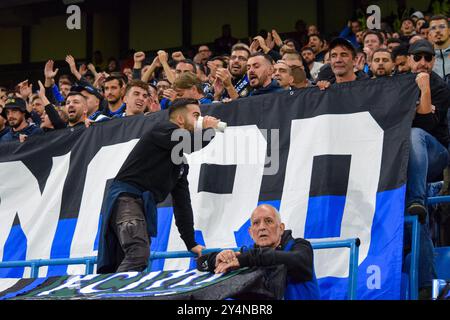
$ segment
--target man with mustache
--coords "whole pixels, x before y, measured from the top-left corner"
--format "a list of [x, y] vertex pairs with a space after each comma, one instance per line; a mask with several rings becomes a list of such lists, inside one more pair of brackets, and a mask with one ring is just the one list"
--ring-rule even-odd
[[326, 50], [324, 50], [324, 40], [322, 36], [316, 33], [317, 34], [310, 34], [308, 38], [308, 44], [307, 46], [311, 48], [313, 50], [315, 57], [315, 61], [318, 62], [322, 62], [324, 59], [324, 55], [325, 57]]
[[65, 105], [64, 110], [68, 115], [68, 127], [73, 127], [71, 128], [82, 126], [84, 127], [88, 108], [86, 98], [79, 92], [70, 91], [67, 96]]
[[2, 117], [6, 119], [10, 128], [8, 132], [1, 137], [0, 142], [15, 141], [19, 141], [23, 142], [26, 137], [43, 132], [41, 129], [34, 124], [29, 124], [26, 120], [30, 117], [30, 113], [27, 110], [26, 103], [23, 99], [16, 97], [11, 98], [7, 99], [2, 111]]
[[370, 67], [374, 78], [383, 77], [392, 75], [395, 65], [393, 61], [392, 56], [388, 49], [381, 48], [376, 50], [373, 54], [372, 63], [371, 61]]
[[103, 97], [100, 92], [92, 86], [84, 84], [79, 84], [81, 85], [71, 87], [71, 91], [79, 92], [86, 98], [87, 104], [87, 116], [89, 120], [95, 121], [102, 116], [102, 112], [99, 107], [102, 105]]
[[251, 215], [249, 233], [254, 242], [254, 246], [246, 250], [242, 249], [241, 252], [235, 252], [231, 250], [225, 250], [220, 252], [216, 252], [201, 256], [197, 260], [197, 269], [201, 271], [207, 271], [217, 273], [223, 273], [245, 267], [263, 267], [279, 265], [285, 265], [287, 268], [287, 280], [284, 299], [289, 300], [311, 300], [320, 299], [319, 290], [313, 267], [313, 251], [311, 245], [307, 240], [300, 238], [293, 238], [291, 230], [285, 230], [285, 225], [281, 221], [281, 217], [278, 211], [271, 205], [264, 204], [257, 207]]
[[[170, 105], [168, 118], [160, 121], [144, 133], [125, 161], [109, 188], [107, 197], [102, 214], [102, 227], [99, 239], [98, 262], [97, 273], [144, 271], [148, 265], [151, 237], [155, 237], [157, 233], [157, 204], [163, 201], [170, 193], [172, 197], [174, 215], [179, 233], [189, 251], [200, 254], [203, 247], [196, 242], [194, 235], [194, 222], [187, 178], [189, 167], [181, 151], [186, 152], [193, 151], [179, 149], [176, 153], [176, 148], [180, 145], [194, 141], [194, 132], [205, 134], [198, 126], [198, 120], [201, 115], [198, 101], [194, 99], [177, 99]], [[210, 131], [212, 136], [219, 122], [215, 117], [203, 116], [202, 128]], [[206, 145], [208, 139], [203, 139]]]
[[[412, 72], [416, 74], [416, 82], [420, 92], [420, 96], [411, 130], [411, 139], [407, 175], [406, 202], [407, 212], [411, 215], [418, 215], [420, 223], [424, 225], [420, 230], [419, 276], [419, 288], [423, 294], [419, 293], [420, 296], [430, 296], [432, 279], [436, 278], [433, 243], [429, 232], [428, 219], [428, 211], [426, 206], [427, 190], [427, 182], [438, 181], [449, 161], [449, 155], [447, 150], [450, 140], [447, 119], [447, 111], [450, 98], [450, 91], [445, 83], [437, 74], [432, 71], [435, 60], [435, 52], [431, 43], [426, 40], [419, 40], [410, 46], [408, 60]], [[410, 239], [410, 232], [407, 228], [405, 235]], [[405, 243], [410, 243], [410, 240], [405, 240]]]
[[123, 102], [123, 97], [125, 90], [125, 85], [124, 81], [121, 77], [115, 76], [110, 76], [105, 79], [104, 84], [104, 96], [107, 102], [107, 105], [102, 114], [108, 117], [112, 117], [116, 115], [121, 114], [125, 111], [126, 106]]
[[432, 70], [437, 73], [441, 78], [445, 79], [450, 73], [450, 34], [447, 17], [443, 15], [436, 15], [431, 18], [429, 24], [429, 37], [430, 41], [434, 44], [435, 56], [436, 61]]
[[218, 68], [216, 71], [216, 79], [214, 85], [214, 96], [215, 100], [222, 100], [228, 98], [233, 100], [242, 97], [247, 97], [251, 91], [251, 87], [246, 73], [247, 71], [247, 62], [250, 55], [250, 50], [247, 45], [239, 43], [233, 46], [231, 50], [231, 54], [228, 66], [228, 68]]
[[268, 55], [260, 52], [255, 53], [251, 54], [247, 62], [247, 76], [250, 82], [250, 86], [254, 89], [251, 91], [250, 96], [253, 96], [271, 93], [283, 90], [275, 79], [272, 79], [272, 75], [274, 71], [272, 58]]
[[315, 61], [315, 54], [312, 48], [308, 47], [304, 47], [301, 52], [302, 56], [307, 68], [309, 69], [311, 77], [313, 81], [316, 81], [321, 68], [324, 64], [320, 62]]

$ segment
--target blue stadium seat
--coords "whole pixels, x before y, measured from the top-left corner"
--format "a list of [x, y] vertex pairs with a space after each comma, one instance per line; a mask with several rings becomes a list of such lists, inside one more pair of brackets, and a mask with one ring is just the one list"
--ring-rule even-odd
[[450, 280], [450, 247], [438, 247], [434, 249], [435, 253], [435, 258], [436, 270], [438, 278], [439, 279], [441, 279]]

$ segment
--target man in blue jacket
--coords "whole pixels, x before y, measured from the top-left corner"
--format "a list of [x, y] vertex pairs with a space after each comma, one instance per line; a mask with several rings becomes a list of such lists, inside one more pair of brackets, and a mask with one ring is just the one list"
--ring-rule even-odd
[[26, 108], [26, 103], [23, 99], [14, 97], [7, 100], [2, 112], [2, 116], [7, 120], [10, 127], [9, 131], [1, 137], [0, 142], [11, 141], [19, 141], [23, 142], [26, 137], [39, 133], [43, 132], [40, 128], [33, 124], [29, 124], [26, 119], [30, 117], [30, 114]]
[[254, 89], [250, 92], [250, 96], [265, 94], [284, 90], [275, 79], [271, 79], [274, 72], [273, 59], [269, 55], [258, 52], [255, 53], [251, 54], [247, 62], [247, 74], [251, 88]]
[[339, 36], [340, 37], [350, 41], [355, 48], [359, 48], [361, 45], [357, 40], [356, 34], [361, 30], [361, 25], [360, 21], [355, 19], [354, 21], [350, 20], [349, 20], [347, 25], [341, 32]]
[[247, 267], [263, 267], [279, 265], [285, 265], [287, 268], [287, 281], [284, 295], [284, 299], [289, 300], [316, 300], [320, 299], [320, 293], [313, 266], [313, 250], [311, 245], [307, 240], [300, 238], [293, 238], [290, 230], [285, 230], [285, 225], [281, 221], [280, 213], [272, 206], [264, 204], [257, 207], [253, 212], [250, 219], [251, 223], [249, 230], [250, 235], [255, 243], [254, 247], [240, 252], [235, 252], [231, 250], [225, 250], [220, 252], [216, 252], [201, 256], [197, 260], [197, 269], [201, 271], [206, 271], [218, 273], [223, 273], [240, 268]]

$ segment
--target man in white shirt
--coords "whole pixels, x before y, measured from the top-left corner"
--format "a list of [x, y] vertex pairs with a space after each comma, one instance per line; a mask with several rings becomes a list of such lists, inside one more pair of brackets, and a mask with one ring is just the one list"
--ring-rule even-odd
[[304, 60], [306, 64], [310, 71], [311, 76], [314, 81], [316, 81], [321, 68], [323, 65], [323, 63], [317, 62], [315, 60], [316, 57], [314, 52], [312, 48], [308, 47], [306, 47], [302, 49], [301, 53]]

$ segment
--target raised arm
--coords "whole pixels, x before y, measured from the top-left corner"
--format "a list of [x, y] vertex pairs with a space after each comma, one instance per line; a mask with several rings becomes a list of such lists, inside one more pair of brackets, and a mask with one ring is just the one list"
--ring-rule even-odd
[[168, 64], [168, 56], [167, 52], [163, 51], [164, 50], [159, 50], [158, 53], [159, 60], [166, 74], [168, 81], [172, 84], [175, 80], [175, 75], [174, 73]]

